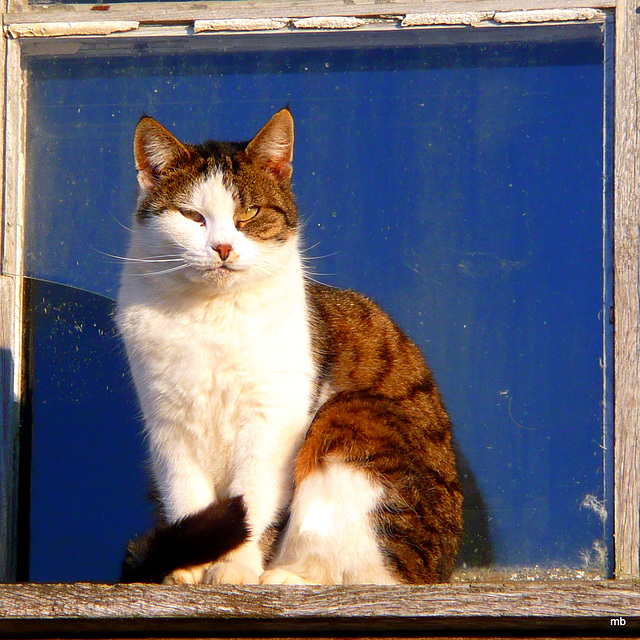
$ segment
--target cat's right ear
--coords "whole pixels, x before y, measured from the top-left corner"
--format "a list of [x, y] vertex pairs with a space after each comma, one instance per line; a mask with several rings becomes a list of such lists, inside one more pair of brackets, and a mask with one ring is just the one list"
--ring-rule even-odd
[[292, 173], [293, 145], [294, 141], [294, 123], [288, 106], [275, 114], [253, 139], [248, 143], [246, 151], [258, 164], [272, 173], [279, 180], [285, 182], [290, 180]]
[[180, 160], [189, 156], [189, 152], [183, 144], [179, 141], [166, 129], [151, 117], [143, 116], [137, 126], [134, 138], [134, 155], [139, 185], [144, 192], [150, 190], [164, 171], [176, 165]]

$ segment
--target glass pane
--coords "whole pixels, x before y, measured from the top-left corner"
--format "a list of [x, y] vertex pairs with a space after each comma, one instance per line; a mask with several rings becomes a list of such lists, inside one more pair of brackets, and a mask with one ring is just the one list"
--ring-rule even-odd
[[[60, 322], [78, 338], [74, 323], [99, 325], [111, 336], [108, 299], [117, 295], [120, 256], [125, 255], [128, 221], [135, 203], [136, 187], [131, 147], [134, 128], [142, 112], [154, 116], [184, 141], [250, 139], [274, 111], [289, 103], [296, 122], [294, 184], [312, 273], [326, 283], [360, 290], [377, 300], [424, 350], [452, 415], [466, 493], [467, 538], [460, 565], [584, 570], [606, 575], [610, 524], [603, 515], [610, 482], [604, 458], [608, 335], [606, 299], [610, 268], [603, 201], [604, 57], [601, 27], [569, 27], [485, 31], [482, 41], [440, 45], [430, 31], [316, 36], [207, 37], [169, 41], [111, 40], [105, 52], [89, 41], [71, 55], [41, 55], [35, 42], [29, 56], [27, 269], [31, 277], [49, 281], [44, 307], [34, 297], [34, 393], [31, 579], [114, 579], [129, 529], [141, 530], [150, 522], [147, 510], [135, 502], [145, 491], [140, 471], [143, 461], [135, 406], [116, 337], [71, 349], [51, 327], [46, 305], [83, 298]], [[106, 433], [112, 445], [129, 450], [126, 459], [111, 456], [102, 466], [116, 471], [118, 484], [108, 524], [121, 548], [100, 552], [100, 567], [70, 569], [69, 556], [106, 525], [102, 512], [87, 507], [80, 522], [51, 521], [47, 511], [57, 499], [66, 506], [104, 486], [103, 467], [90, 462]], [[105, 393], [93, 388], [81, 392], [87, 410], [73, 413], [73, 392], [51, 400], [60, 389], [71, 390], [97, 368], [120, 388], [107, 413], [99, 408]], [[54, 475], [56, 451], [73, 474], [69, 483]], [[45, 354], [54, 338], [64, 362]], [[53, 526], [62, 542], [45, 551]], [[107, 350], [108, 364], [100, 364], [97, 351]]]
[[44, 281], [30, 280], [27, 287], [28, 310], [32, 336], [31, 387], [33, 423], [32, 451], [30, 577], [37, 581], [117, 580], [119, 572], [118, 559], [122, 555], [123, 541], [148, 526], [151, 508], [145, 499], [144, 452], [138, 433], [136, 398], [126, 372], [126, 357], [112, 326], [113, 301], [103, 296], [76, 288]]

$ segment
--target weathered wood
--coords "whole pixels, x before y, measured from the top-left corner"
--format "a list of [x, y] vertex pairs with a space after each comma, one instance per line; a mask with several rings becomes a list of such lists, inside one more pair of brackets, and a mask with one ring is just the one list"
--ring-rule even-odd
[[0, 381], [2, 396], [0, 415], [0, 581], [16, 579], [17, 519], [18, 500], [17, 491], [18, 424], [20, 407], [21, 383], [21, 353], [22, 335], [21, 318], [22, 284], [20, 276], [22, 261], [22, 198], [23, 136], [22, 92], [19, 44], [2, 40], [1, 64], [3, 85], [2, 96], [2, 112], [6, 138], [2, 140], [3, 159], [2, 168], [4, 187], [2, 191], [3, 213], [0, 289]]
[[640, 427], [640, 398], [638, 389], [640, 378], [640, 248], [639, 244], [640, 206], [640, 115], [638, 102], [640, 95], [640, 16], [636, 13], [636, 0], [618, 0], [616, 9], [615, 98], [615, 205], [614, 240], [615, 270], [615, 515], [616, 575], [620, 577], [637, 577], [639, 573], [640, 517], [640, 472], [639, 459]]
[[3, 0], [4, 11], [11, 12], [20, 12], [28, 9], [29, 4], [29, 0]]
[[[446, 623], [465, 625], [459, 615], [468, 616], [476, 625], [488, 621], [499, 629], [507, 629], [510, 622], [522, 623], [525, 611], [531, 624], [572, 624], [593, 615], [637, 615], [638, 602], [625, 596], [626, 609], [620, 607], [621, 592], [608, 585], [569, 585], [562, 583], [528, 590], [520, 584], [515, 591], [477, 585], [434, 587], [416, 591], [357, 591], [313, 590], [286, 596], [290, 592], [240, 590], [182, 589], [179, 593], [157, 587], [135, 592], [123, 587], [70, 586], [44, 587], [13, 586], [0, 594], [0, 616], [6, 600], [12, 603], [0, 625], [1, 633], [13, 633], [4, 624], [14, 625], [13, 629], [48, 629], [60, 624], [74, 625], [75, 618], [97, 630], [104, 608], [103, 599], [123, 607], [120, 618], [113, 610], [108, 619], [117, 619], [121, 629], [137, 629], [136, 615], [150, 607], [142, 619], [162, 630], [168, 619], [186, 627], [212, 615], [225, 628], [237, 630], [246, 619], [245, 601], [286, 602], [299, 613], [302, 602], [316, 602], [316, 614], [293, 615], [293, 609], [259, 616], [249, 607], [249, 621], [280, 631], [283, 618], [290, 625], [335, 631], [326, 613], [339, 605], [341, 628], [346, 631], [364, 623], [361, 614], [342, 612], [343, 598], [353, 606], [358, 596], [373, 607], [372, 596], [383, 613], [365, 617], [380, 633], [398, 623], [404, 630], [422, 630], [422, 623], [434, 629]], [[639, 19], [632, 0], [617, 0], [616, 222], [615, 227], [616, 275], [616, 563], [618, 576], [638, 576], [640, 477], [637, 448], [640, 435], [640, 403], [638, 397], [640, 358], [639, 178], [640, 144], [638, 138]], [[578, 0], [412, 0], [400, 3], [370, 0], [341, 1], [333, 0], [242, 2], [118, 4], [98, 13], [86, 5], [59, 5], [49, 8], [26, 6], [4, 17], [5, 26], [45, 21], [49, 23], [105, 23], [105, 19], [146, 24], [191, 24], [198, 20], [303, 18], [333, 16], [364, 18], [404, 15], [447, 14], [466, 12], [560, 9], [579, 9], [587, 4]], [[20, 362], [20, 277], [4, 276], [0, 279], [3, 393], [2, 416], [2, 472], [0, 494], [1, 577], [10, 577], [15, 503], [13, 476], [16, 438], [15, 421], [19, 384], [15, 361]], [[10, 142], [5, 163], [7, 168], [3, 262], [5, 273], [20, 274], [23, 148], [19, 43], [9, 43], [7, 138]], [[19, 600], [32, 603], [32, 612], [21, 619], [8, 614]], [[615, 0], [600, 0], [587, 3], [590, 8], [607, 9], [616, 6]], [[408, 606], [400, 612], [389, 613], [390, 603], [398, 598]], [[505, 618], [496, 618], [495, 606]], [[171, 615], [161, 615], [164, 605]]]
[[[13, 488], [13, 471], [15, 464], [14, 430], [9, 426], [15, 423], [15, 404], [12, 392], [14, 373], [13, 356], [11, 350], [13, 327], [11, 309], [13, 309], [14, 291], [12, 279], [0, 275], [0, 392], [2, 396], [0, 400], [0, 581], [5, 581], [15, 575], [15, 555], [10, 547], [10, 540], [15, 540], [12, 517], [15, 512], [15, 498]], [[6, 38], [1, 38], [0, 43], [0, 78], [2, 78], [2, 88], [0, 92], [0, 115], [5, 123], [5, 76]], [[4, 179], [4, 136], [0, 136], [0, 179]], [[4, 233], [0, 228], [0, 257], [4, 252]], [[4, 213], [5, 207], [3, 190], [0, 190], [0, 200]], [[1, 0], [0, 10], [6, 11], [6, 0]], [[0, 274], [2, 270], [0, 263]]]
[[456, 632], [496, 632], [576, 629], [587, 623], [591, 632], [611, 630], [611, 618], [625, 618], [627, 633], [640, 625], [640, 591], [637, 584], [622, 582], [562, 582], [553, 583], [453, 584], [416, 587], [383, 587], [365, 586], [343, 587], [239, 587], [124, 585], [0, 585], [0, 635], [88, 633], [106, 636], [113, 634], [180, 634], [236, 635], [301, 633], [334, 635], [349, 633], [385, 634]]
[[477, 27], [525, 25], [536, 24], [568, 24], [581, 23], [598, 24], [605, 21], [606, 11], [593, 9], [559, 11], [547, 10], [531, 12], [471, 12], [451, 14], [415, 13], [358, 17], [354, 16], [340, 16], [293, 18], [243, 18], [195, 20], [181, 24], [166, 24], [162, 27], [140, 20], [92, 20], [36, 21], [12, 23], [7, 26], [7, 33], [13, 38], [49, 39], [54, 37], [85, 36], [109, 36], [122, 33], [149, 38], [155, 36], [167, 37], [209, 33], [221, 34], [291, 32], [333, 33], [342, 31], [355, 32], [405, 29], [418, 27], [469, 26]]
[[125, 21], [156, 25], [161, 24], [192, 23], [197, 20], [266, 19], [290, 18], [297, 19], [320, 17], [347, 17], [364, 18], [426, 13], [439, 14], [459, 14], [485, 12], [527, 11], [553, 9], [557, 10], [590, 8], [595, 9], [610, 9], [615, 7], [615, 0], [592, 0], [588, 2], [577, 0], [411, 0], [400, 2], [385, 0], [272, 0], [268, 2], [257, 2], [253, 0], [222, 0], [210, 3], [122, 3], [110, 5], [108, 10], [94, 11], [90, 5], [58, 4], [47, 6], [30, 5], [22, 11], [9, 13], [4, 19], [5, 26], [36, 22], [59, 23], [78, 22]]
[[6, 84], [4, 121], [5, 125], [4, 186], [4, 210], [2, 236], [2, 274], [11, 276], [22, 274], [23, 249], [24, 181], [25, 146], [24, 136], [25, 128], [25, 97], [21, 56], [21, 46], [17, 43], [10, 40], [5, 42], [6, 52], [6, 74], [2, 75]]

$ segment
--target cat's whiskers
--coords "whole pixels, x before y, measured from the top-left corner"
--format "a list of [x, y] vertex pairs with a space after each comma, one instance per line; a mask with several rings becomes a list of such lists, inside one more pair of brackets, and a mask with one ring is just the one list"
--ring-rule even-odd
[[192, 250], [191, 248], [181, 242], [175, 235], [171, 235], [171, 239], [174, 244], [178, 247], [183, 250], [188, 252]]
[[319, 241], [309, 247], [300, 247], [299, 249], [299, 253], [302, 254], [306, 253], [314, 249], [323, 243], [321, 242], [323, 241]]
[[318, 256], [314, 256], [306, 255], [322, 244], [322, 241], [319, 241], [314, 244], [308, 247], [300, 248], [299, 253], [303, 260], [316, 260], [325, 258], [332, 257], [341, 253], [340, 251], [336, 251], [332, 253]]
[[106, 257], [112, 258], [119, 261], [126, 262], [151, 263], [174, 262], [183, 261], [183, 258], [176, 254], [165, 254], [150, 256], [143, 258], [138, 258], [127, 256], [121, 256], [104, 252], [94, 248], [94, 250]]
[[301, 257], [304, 262], [324, 259], [338, 255], [342, 252], [338, 251], [337, 251], [332, 253], [318, 256], [304, 256], [306, 255], [301, 256]]
[[260, 274], [273, 277], [277, 275], [277, 271], [273, 269], [270, 269], [264, 266], [254, 266], [253, 271]]
[[322, 243], [318, 242], [310, 247], [300, 251], [300, 256], [304, 269], [305, 275], [309, 280], [318, 284], [324, 284], [314, 278], [314, 276], [335, 276], [335, 273], [321, 273], [311, 268], [311, 263], [315, 261], [339, 255], [342, 252], [338, 251], [332, 253], [319, 256], [314, 256], [304, 255]]
[[264, 275], [275, 276], [279, 275], [281, 272], [277, 265], [272, 264], [270, 261], [264, 260], [266, 261], [257, 261], [252, 264], [252, 269], [259, 272]]
[[134, 229], [124, 224], [114, 216], [112, 216], [112, 219], [121, 227], [127, 231], [131, 233], [133, 233]]
[[171, 268], [157, 271], [150, 271], [138, 273], [133, 275], [137, 277], [142, 277], [162, 275], [178, 271], [186, 268], [189, 266], [186, 262], [182, 264]]
[[332, 277], [338, 274], [334, 272], [320, 272], [316, 270], [311, 268], [305, 261], [303, 261], [304, 271], [305, 275], [310, 276], [314, 276], [321, 277], [325, 276]]
[[175, 262], [184, 262], [184, 259], [180, 257], [158, 256], [159, 257], [141, 258], [121, 258], [121, 259], [132, 262], [143, 263], [152, 263]]
[[311, 268], [311, 267], [307, 262], [307, 260], [303, 258], [303, 264], [305, 276], [312, 280], [321, 284], [323, 284], [317, 281], [312, 277], [318, 277], [329, 276], [329, 277], [338, 275], [335, 273], [328, 273], [320, 272], [316, 270]]
[[[305, 272], [304, 277], [305, 275], [305, 279], [322, 286], [330, 286], [332, 285], [327, 285], [319, 280], [315, 279], [313, 276], [314, 274], [312, 275], [307, 272]], [[321, 275], [323, 274], [319, 274], [317, 275]]]

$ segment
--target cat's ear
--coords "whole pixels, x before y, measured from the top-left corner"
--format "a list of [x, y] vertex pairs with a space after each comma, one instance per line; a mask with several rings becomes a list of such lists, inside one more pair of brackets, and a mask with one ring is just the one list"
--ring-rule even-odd
[[253, 139], [249, 143], [246, 150], [247, 154], [256, 162], [271, 172], [282, 182], [288, 182], [292, 174], [292, 168], [294, 133], [294, 123], [289, 109], [285, 108], [275, 114]]
[[138, 124], [134, 138], [134, 155], [139, 184], [143, 191], [147, 191], [153, 187], [161, 174], [165, 171], [178, 163], [182, 159], [189, 156], [189, 152], [184, 145], [180, 142], [166, 129], [151, 117], [144, 116]]

